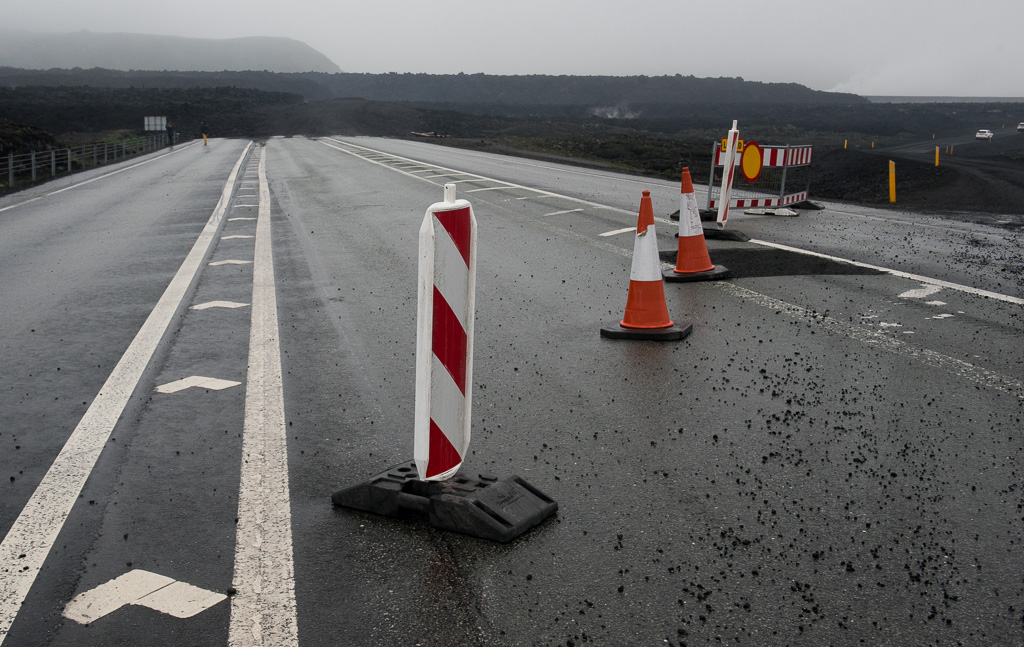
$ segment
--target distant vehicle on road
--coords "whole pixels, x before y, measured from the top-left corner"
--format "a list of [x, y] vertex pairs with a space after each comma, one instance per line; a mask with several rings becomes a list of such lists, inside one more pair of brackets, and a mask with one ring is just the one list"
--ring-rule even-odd
[[1024, 132], [1024, 122], [1022, 122], [1017, 125], [1017, 131], [1020, 132]]
[[993, 137], [993, 131], [985, 129], [977, 130], [976, 135], [975, 134], [976, 139], [986, 139], [991, 140]]

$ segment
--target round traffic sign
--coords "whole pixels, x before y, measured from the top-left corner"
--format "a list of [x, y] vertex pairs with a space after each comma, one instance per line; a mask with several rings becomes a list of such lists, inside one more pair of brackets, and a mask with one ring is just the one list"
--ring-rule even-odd
[[761, 176], [763, 165], [763, 159], [762, 150], [756, 142], [752, 141], [748, 141], [743, 150], [740, 164], [743, 177], [750, 183], [755, 182]]

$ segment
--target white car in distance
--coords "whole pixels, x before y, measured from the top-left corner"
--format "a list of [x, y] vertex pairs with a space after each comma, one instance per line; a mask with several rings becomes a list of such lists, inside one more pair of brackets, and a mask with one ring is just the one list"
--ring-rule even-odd
[[986, 139], [991, 140], [993, 137], [993, 131], [985, 129], [981, 129], [976, 132], [975, 139]]

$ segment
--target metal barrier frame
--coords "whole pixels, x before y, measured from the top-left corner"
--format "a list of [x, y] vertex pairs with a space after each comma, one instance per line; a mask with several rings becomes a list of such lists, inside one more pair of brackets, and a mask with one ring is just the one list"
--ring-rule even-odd
[[[763, 197], [735, 197], [730, 200], [730, 208], [771, 207], [778, 207], [790, 205], [807, 200], [809, 195], [810, 177], [809, 169], [813, 156], [813, 146], [806, 145], [798, 146], [760, 146], [763, 158], [763, 169], [781, 169], [781, 177], [778, 191]], [[712, 150], [712, 161], [710, 170], [707, 209], [712, 210], [716, 209], [719, 201], [712, 199], [715, 187], [715, 170], [723, 167], [721, 143], [716, 142]], [[787, 172], [791, 169], [808, 168], [806, 183], [802, 190], [787, 194]], [[735, 163], [738, 167], [741, 162], [741, 154], [737, 154]], [[764, 194], [768, 191], [753, 189], [758, 193]], [[718, 196], [721, 196], [721, 186], [718, 185]], [[734, 180], [734, 189], [738, 186]]]

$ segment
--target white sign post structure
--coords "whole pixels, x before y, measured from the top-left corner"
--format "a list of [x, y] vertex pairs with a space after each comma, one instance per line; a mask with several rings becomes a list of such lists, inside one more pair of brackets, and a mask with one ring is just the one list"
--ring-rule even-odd
[[419, 234], [419, 259], [414, 442], [414, 459], [332, 493], [333, 505], [399, 518], [426, 517], [433, 527], [494, 541], [509, 542], [557, 512], [557, 502], [517, 475], [503, 477], [487, 474], [454, 476], [464, 462], [470, 441], [472, 368], [477, 252], [477, 223], [471, 204], [465, 200], [456, 200], [454, 183], [444, 186], [444, 201], [428, 207]]
[[735, 159], [739, 136], [736, 119], [734, 120], [731, 128], [728, 133], [727, 144], [723, 159], [723, 177], [720, 198], [717, 215], [718, 228], [724, 228], [728, 217], [730, 199], [736, 164]]
[[427, 210], [419, 233], [419, 262], [414, 443], [414, 460], [420, 479], [437, 481], [450, 478], [457, 472], [466, 454], [470, 440], [473, 337], [477, 248], [477, 223], [471, 204], [465, 200], [456, 200], [456, 184], [445, 184], [444, 201], [431, 205]]

